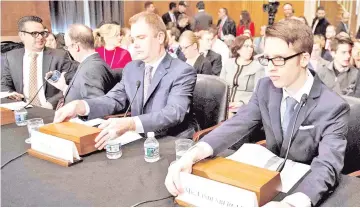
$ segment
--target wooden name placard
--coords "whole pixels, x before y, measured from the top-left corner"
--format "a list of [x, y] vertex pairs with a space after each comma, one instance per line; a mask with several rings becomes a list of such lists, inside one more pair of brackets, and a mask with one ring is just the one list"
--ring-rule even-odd
[[[58, 123], [46, 125], [39, 128], [39, 132], [56, 137], [58, 138], [70, 141], [74, 143], [78, 153], [81, 156], [97, 151], [95, 147], [95, 141], [96, 136], [100, 133], [101, 129], [84, 125], [82, 124], [67, 122]], [[42, 159], [64, 166], [69, 166], [82, 161], [83, 160], [74, 160], [74, 162], [69, 162], [69, 160], [65, 160], [53, 156], [59, 153], [59, 149], [56, 148], [61, 148], [53, 145], [56, 140], [56, 138], [51, 139], [49, 136], [49, 144], [42, 136], [42, 145], [47, 147], [46, 151], [41, 152], [34, 149], [29, 149], [28, 153], [33, 156]], [[48, 154], [44, 153], [47, 152]], [[71, 146], [68, 147], [71, 148]]]
[[[255, 193], [257, 200], [258, 206], [262, 206], [270, 201], [278, 194], [281, 189], [281, 184], [280, 173], [238, 162], [228, 159], [218, 157], [218, 158], [206, 160], [196, 163], [193, 167], [192, 174], [198, 176], [215, 181], [226, 184], [246, 190], [250, 191]], [[179, 205], [184, 206], [193, 206], [191, 202], [179, 200], [177, 197], [175, 200]], [[247, 200], [245, 199], [238, 199], [241, 200]]]
[[6, 108], [0, 107], [0, 114], [1, 118], [0, 120], [1, 126], [4, 125], [8, 124], [15, 123], [15, 121], [14, 112], [11, 110]]

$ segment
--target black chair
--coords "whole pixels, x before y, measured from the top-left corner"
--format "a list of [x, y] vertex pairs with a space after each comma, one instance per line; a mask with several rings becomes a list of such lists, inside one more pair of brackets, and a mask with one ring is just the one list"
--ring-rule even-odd
[[229, 88], [226, 82], [220, 78], [216, 76], [210, 75], [206, 75], [198, 74], [193, 96], [193, 110], [196, 119], [202, 131], [196, 132], [193, 137], [193, 140], [197, 141], [208, 133], [223, 121], [227, 119], [228, 111], [228, 106]]
[[355, 104], [350, 106], [350, 116], [348, 125], [347, 144], [346, 153], [345, 151], [344, 167], [342, 171], [343, 174], [348, 174], [352, 172], [360, 170], [360, 104]]

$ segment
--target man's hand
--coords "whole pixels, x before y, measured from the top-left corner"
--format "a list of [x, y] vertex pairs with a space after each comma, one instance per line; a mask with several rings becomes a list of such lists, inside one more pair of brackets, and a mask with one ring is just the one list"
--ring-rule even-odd
[[135, 123], [133, 118], [129, 117], [131, 118], [111, 118], [103, 122], [98, 128], [104, 129], [100, 132], [100, 133], [95, 139], [96, 145], [95, 143], [95, 147], [99, 150], [103, 149], [106, 145], [108, 140], [114, 139], [122, 135], [128, 131], [135, 131], [136, 127]]
[[84, 101], [78, 100], [74, 101], [73, 101], [67, 104], [55, 112], [54, 123], [57, 123], [70, 120], [72, 118], [76, 117], [77, 115], [84, 116], [86, 111]]
[[12, 100], [21, 101], [24, 97], [25, 96], [16, 92], [12, 92], [10, 96], [8, 98]]
[[53, 82], [51, 79], [47, 79], [52, 76], [53, 72], [51, 71], [47, 73], [46, 72], [45, 78], [47, 81], [49, 83], [56, 88], [64, 92], [65, 90], [66, 92], [67, 87], [66, 82], [64, 76], [66, 72], [62, 72], [60, 77], [58, 81], [57, 82]]
[[269, 202], [262, 207], [269, 208], [286, 208], [293, 207], [289, 204], [284, 202], [280, 202], [273, 201]]
[[190, 154], [186, 155], [185, 155], [178, 160], [173, 163], [169, 166], [167, 175], [165, 181], [165, 185], [170, 194], [174, 196], [176, 196], [183, 192], [183, 187], [181, 186], [180, 179], [180, 172], [182, 172], [191, 173], [192, 169], [193, 162], [194, 160]]

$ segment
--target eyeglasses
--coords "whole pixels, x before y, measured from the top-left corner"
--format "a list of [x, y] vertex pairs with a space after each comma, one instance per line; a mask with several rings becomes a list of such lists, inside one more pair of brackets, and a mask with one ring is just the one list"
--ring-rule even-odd
[[40, 35], [43, 37], [46, 37], [44, 38], [48, 37], [49, 33], [48, 31], [44, 31], [40, 32], [35, 31], [33, 32], [21, 31], [21, 32], [29, 34], [33, 37], [36, 38]]
[[181, 51], [185, 50], [194, 44], [195, 43], [191, 44], [185, 47], [181, 47], [181, 45], [179, 48]]
[[286, 62], [286, 61], [299, 55], [305, 52], [301, 52], [296, 54], [283, 58], [285, 57], [280, 57], [268, 58], [263, 56], [258, 58], [260, 64], [264, 66], [268, 66], [269, 62], [272, 61], [272, 64], [275, 66], [284, 66]]

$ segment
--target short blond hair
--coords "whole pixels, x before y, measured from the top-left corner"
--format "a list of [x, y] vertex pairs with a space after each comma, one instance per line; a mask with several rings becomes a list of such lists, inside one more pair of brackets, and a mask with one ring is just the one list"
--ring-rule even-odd
[[199, 48], [199, 36], [198, 36], [192, 31], [188, 30], [184, 32], [183, 32], [179, 39], [179, 41], [183, 40], [187, 40], [189, 41], [191, 45], [196, 43], [197, 44], [197, 48]]
[[281, 39], [285, 41], [288, 45], [292, 44], [293, 47], [296, 52], [306, 52], [310, 54], [311, 54], [313, 46], [313, 34], [311, 28], [307, 26], [302, 22], [300, 20], [292, 19], [288, 19], [286, 20], [280, 21], [275, 23], [267, 28], [265, 34], [265, 40], [267, 36], [268, 37], [273, 37]]
[[168, 41], [167, 33], [166, 31], [166, 27], [162, 19], [159, 15], [152, 13], [146, 12], [143, 12], [136, 14], [129, 19], [129, 23], [130, 25], [134, 24], [140, 20], [144, 20], [154, 31], [156, 35], [160, 32], [163, 32], [165, 36], [164, 42], [164, 46], [167, 47]]
[[95, 43], [95, 47], [100, 47], [105, 45], [105, 41], [104, 39], [115, 37], [119, 35], [122, 35], [122, 31], [120, 25], [112, 24], [104, 24], [99, 28], [94, 30], [93, 35], [94, 35]]

